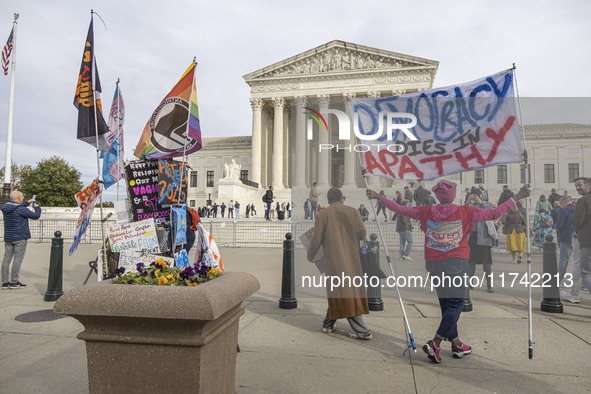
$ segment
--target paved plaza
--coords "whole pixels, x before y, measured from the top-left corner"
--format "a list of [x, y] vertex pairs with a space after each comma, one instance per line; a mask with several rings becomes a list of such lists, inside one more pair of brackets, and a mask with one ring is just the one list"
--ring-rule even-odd
[[[351, 330], [345, 320], [339, 321], [335, 332], [328, 334], [321, 332], [321, 323], [327, 308], [324, 289], [302, 288], [300, 279], [305, 275], [318, 275], [314, 266], [305, 260], [303, 249], [296, 250], [296, 293], [298, 308], [290, 310], [280, 309], [282, 249], [222, 248], [222, 259], [227, 270], [251, 272], [260, 280], [261, 290], [244, 301], [246, 312], [240, 322], [239, 342], [241, 349], [237, 359], [236, 392], [241, 393], [387, 393], [506, 392], [567, 393], [588, 391], [591, 386], [591, 374], [588, 363], [591, 346], [591, 295], [581, 292], [581, 304], [564, 303], [564, 314], [549, 314], [540, 311], [541, 289], [533, 290], [534, 358], [528, 359], [527, 289], [522, 285], [506, 283], [503, 288], [495, 281], [495, 293], [488, 294], [485, 286], [472, 291], [473, 312], [462, 314], [459, 325], [461, 339], [473, 347], [473, 353], [461, 359], [452, 359], [449, 344], [442, 346], [442, 363], [437, 365], [430, 362], [420, 348], [432, 337], [439, 323], [440, 314], [436, 297], [426, 288], [400, 288], [418, 349], [403, 356], [406, 343], [401, 310], [393, 289], [382, 288], [384, 310], [365, 316], [374, 340], [363, 341], [347, 338]], [[75, 338], [83, 327], [71, 317], [46, 322], [22, 322], [14, 319], [25, 313], [51, 309], [54, 303], [44, 301], [51, 245], [46, 243], [30, 243], [21, 273], [21, 281], [28, 285], [26, 289], [1, 291], [0, 296], [0, 393], [88, 393], [86, 359], [84, 342]], [[68, 257], [65, 243], [63, 286], [64, 292], [81, 285], [88, 272], [88, 261], [93, 259], [99, 246], [95, 244], [82, 244], [72, 258]], [[526, 271], [526, 264], [517, 265], [511, 262], [509, 254], [493, 252], [495, 280], [503, 273], [521, 275]], [[394, 261], [399, 276], [425, 275], [422, 252], [412, 252], [413, 261]], [[533, 255], [532, 271], [542, 273], [542, 255], [537, 250]], [[382, 250], [382, 268], [388, 270]], [[479, 266], [476, 275], [483, 274]]]

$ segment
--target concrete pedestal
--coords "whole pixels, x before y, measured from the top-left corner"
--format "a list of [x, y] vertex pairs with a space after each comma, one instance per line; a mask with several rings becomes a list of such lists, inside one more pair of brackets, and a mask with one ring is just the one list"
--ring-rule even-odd
[[195, 287], [121, 285], [106, 281], [80, 287], [68, 292], [57, 301], [54, 307], [54, 313], [70, 315], [80, 321], [86, 329], [77, 336], [86, 342], [90, 393], [138, 393], [153, 392], [234, 393], [237, 342], [239, 318], [244, 312], [240, 305], [244, 299], [259, 290], [260, 286], [255, 277], [247, 273], [227, 272], [220, 277]]

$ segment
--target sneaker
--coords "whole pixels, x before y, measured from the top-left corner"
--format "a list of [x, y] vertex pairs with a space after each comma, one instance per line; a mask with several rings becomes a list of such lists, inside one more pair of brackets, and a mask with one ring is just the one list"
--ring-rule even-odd
[[521, 264], [522, 262], [522, 256], [519, 256], [517, 259], [517, 264]]
[[7, 282], [5, 283], [3, 283], [2, 286], [2, 290], [6, 290], [10, 288], [11, 283]]
[[349, 337], [355, 339], [367, 340], [371, 340], [372, 338], [372, 334], [370, 333], [363, 337], [359, 337], [358, 335], [353, 333], [354, 334], [349, 334]]
[[423, 351], [427, 354], [429, 359], [432, 361], [436, 363], [440, 363], [441, 362], [440, 351], [440, 347], [435, 346], [434, 342], [430, 339], [423, 347]]
[[330, 333], [336, 330], [336, 324], [332, 324], [334, 325], [330, 328], [323, 328], [323, 332], [326, 333]]
[[406, 256], [401, 256], [401, 260], [407, 260]]
[[470, 346], [460, 342], [460, 346], [455, 346], [452, 342], [452, 354], [454, 358], [462, 358], [464, 355], [469, 354], [472, 352], [472, 348]]
[[560, 293], [561, 298], [562, 298], [572, 303], [580, 303], [579, 298], [580, 297], [571, 295], [570, 292], [562, 291]]
[[10, 284], [10, 289], [17, 289], [24, 288], [27, 286], [19, 281]]
[[409, 256], [404, 256], [405, 258], [405, 260], [412, 261], [413, 259]]

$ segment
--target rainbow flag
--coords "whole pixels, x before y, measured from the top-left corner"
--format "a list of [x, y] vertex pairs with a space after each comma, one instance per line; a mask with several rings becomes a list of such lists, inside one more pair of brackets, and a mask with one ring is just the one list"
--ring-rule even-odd
[[182, 156], [184, 152], [188, 155], [201, 149], [202, 145], [195, 78], [195, 62], [187, 69], [178, 82], [158, 106], [148, 121], [133, 154], [140, 159], [164, 159]]

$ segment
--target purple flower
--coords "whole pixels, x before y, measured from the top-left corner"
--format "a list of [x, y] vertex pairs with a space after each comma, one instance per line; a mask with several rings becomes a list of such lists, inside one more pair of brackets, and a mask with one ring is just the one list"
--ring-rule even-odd
[[133, 284], [134, 282], [133, 278], [132, 280], [131, 278], [130, 281], [129, 279], [127, 283], [129, 284]]
[[117, 275], [120, 276], [125, 273], [125, 269], [124, 267], [120, 267], [118, 268], [113, 272]]
[[140, 276], [144, 277], [145, 275], [146, 277], [147, 273], [146, 271], [142, 271], [140, 274]]
[[136, 266], [137, 271], [141, 271], [143, 270], [145, 266], [144, 263], [138, 263]]

